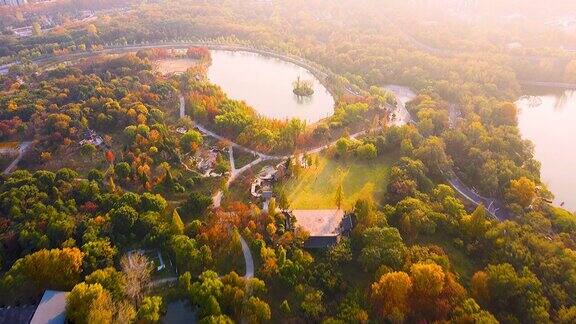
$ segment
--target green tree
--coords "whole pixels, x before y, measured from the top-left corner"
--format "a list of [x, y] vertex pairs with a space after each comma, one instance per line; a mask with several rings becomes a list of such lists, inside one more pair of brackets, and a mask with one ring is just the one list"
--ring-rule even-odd
[[526, 268], [518, 273], [510, 264], [498, 264], [496, 265], [489, 265], [486, 270], [475, 273], [472, 279], [472, 290], [474, 298], [484, 305], [496, 315], [499, 319], [504, 318], [516, 318], [519, 322], [534, 323], [548, 323], [550, 320], [548, 311], [550, 306], [548, 299], [544, 296], [542, 284], [534, 274]]
[[377, 158], [378, 153], [377, 149], [375, 145], [371, 143], [367, 143], [357, 147], [355, 152], [359, 158], [367, 160], [373, 160]]
[[227, 316], [225, 315], [211, 315], [200, 320], [200, 324], [232, 324], [235, 322]]
[[168, 205], [166, 201], [162, 196], [158, 194], [154, 194], [146, 192], [142, 194], [141, 199], [141, 211], [145, 212], [148, 211], [159, 212], [159, 213], [164, 211]]
[[197, 192], [192, 192], [186, 201], [181, 207], [185, 217], [196, 217], [202, 215], [212, 204], [212, 198], [201, 193]]
[[114, 172], [118, 177], [120, 179], [125, 180], [129, 178], [132, 172], [132, 168], [131, 167], [128, 163], [124, 162], [118, 162], [114, 167]]
[[474, 299], [468, 298], [461, 303], [454, 311], [453, 320], [458, 323], [475, 323], [498, 324], [499, 322], [493, 315], [487, 311], [481, 309]]
[[162, 297], [158, 296], [148, 296], [143, 299], [137, 314], [139, 320], [145, 323], [156, 323], [160, 321], [161, 315], [165, 312]]
[[353, 256], [352, 249], [349, 238], [345, 238], [341, 240], [337, 244], [333, 246], [329, 249], [328, 253], [330, 260], [336, 264], [344, 264], [351, 261]]
[[193, 130], [188, 130], [182, 137], [180, 141], [180, 144], [182, 151], [187, 153], [190, 152], [195, 152], [200, 146], [203, 142], [203, 139], [202, 134], [197, 131]]
[[90, 157], [94, 155], [96, 151], [96, 147], [93, 144], [87, 143], [81, 146], [83, 147], [80, 148], [80, 152], [83, 156], [88, 157]]
[[95, 320], [104, 320], [104, 322], [111, 322], [113, 311], [110, 306], [111, 305], [110, 297], [107, 291], [99, 284], [92, 284], [80, 283], [73, 288], [66, 298], [66, 314], [67, 318], [75, 323], [81, 324], [86, 323], [94, 324], [99, 323]]
[[283, 300], [283, 301], [280, 305], [280, 309], [283, 314], [286, 315], [290, 315], [291, 313], [291, 309], [289, 304], [287, 300]]
[[337, 189], [335, 200], [336, 200], [336, 205], [338, 209], [341, 209], [343, 201], [343, 187], [341, 183], [340, 183]]
[[286, 192], [283, 190], [281, 190], [278, 195], [278, 207], [279, 205], [280, 209], [285, 210], [289, 209], [290, 205]]
[[203, 272], [200, 276], [200, 280], [191, 285], [190, 296], [192, 302], [200, 306], [200, 316], [205, 317], [213, 315], [219, 315], [221, 311], [220, 305], [218, 299], [222, 294], [223, 284], [217, 273], [208, 270]]
[[99, 284], [105, 289], [109, 292], [115, 301], [119, 301], [124, 298], [124, 294], [126, 282], [125, 278], [123, 274], [112, 267], [101, 269], [93, 272], [84, 279], [87, 284]]
[[196, 274], [202, 269], [202, 256], [199, 249], [197, 242], [193, 239], [185, 235], [173, 235], [169, 243], [169, 246], [171, 251], [174, 256], [174, 259], [177, 266], [181, 271], [189, 271]]
[[127, 206], [122, 206], [121, 208], [114, 209], [110, 212], [110, 216], [112, 228], [113, 236], [116, 237], [119, 242], [125, 243], [127, 239], [133, 236], [133, 231], [132, 230], [136, 221], [138, 218], [138, 214], [134, 208]]
[[184, 234], [185, 226], [177, 210], [175, 208], [172, 214], [171, 223], [172, 234], [173, 233], [179, 235]]
[[452, 164], [452, 162], [448, 156], [445, 151], [445, 145], [441, 138], [436, 137], [432, 136], [424, 140], [420, 146], [415, 150], [415, 155], [418, 159], [422, 160], [432, 174], [438, 177], [442, 176], [442, 173], [449, 170]]
[[366, 270], [374, 270], [383, 264], [391, 267], [397, 269], [402, 265], [406, 249], [399, 232], [396, 228], [387, 227], [385, 228], [372, 227], [367, 229], [364, 233], [362, 239], [363, 247], [360, 252], [359, 260]]
[[82, 251], [84, 254], [83, 266], [85, 272], [89, 273], [101, 268], [114, 266], [114, 259], [118, 252], [116, 247], [112, 246], [110, 242], [106, 239], [100, 239], [94, 241], [88, 242], [82, 246]]
[[314, 289], [304, 294], [304, 298], [300, 306], [302, 310], [306, 315], [312, 319], [318, 319], [326, 310], [322, 300], [324, 295], [322, 291]]
[[270, 308], [268, 304], [257, 297], [251, 296], [248, 300], [244, 306], [243, 310], [243, 314], [249, 323], [263, 323], [269, 321], [271, 317], [271, 312]]

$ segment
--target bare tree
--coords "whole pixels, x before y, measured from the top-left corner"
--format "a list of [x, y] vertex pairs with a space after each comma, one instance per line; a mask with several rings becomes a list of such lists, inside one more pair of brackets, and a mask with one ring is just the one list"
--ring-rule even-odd
[[143, 298], [149, 286], [152, 268], [146, 256], [139, 252], [135, 252], [128, 255], [123, 256], [120, 262], [122, 270], [126, 278], [125, 293], [131, 300], [134, 305], [138, 306]]

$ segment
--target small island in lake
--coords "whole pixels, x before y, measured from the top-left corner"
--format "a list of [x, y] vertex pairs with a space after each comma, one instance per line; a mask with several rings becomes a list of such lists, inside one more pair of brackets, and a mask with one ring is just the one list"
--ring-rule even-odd
[[293, 82], [293, 93], [300, 97], [308, 97], [313, 95], [314, 91], [312, 87], [312, 82], [307, 80], [301, 80], [299, 76], [296, 81]]

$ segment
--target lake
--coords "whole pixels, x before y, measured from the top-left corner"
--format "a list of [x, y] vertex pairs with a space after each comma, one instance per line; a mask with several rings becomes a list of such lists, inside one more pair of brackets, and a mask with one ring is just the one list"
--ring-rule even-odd
[[[303, 119], [310, 124], [332, 115], [334, 111], [334, 98], [315, 76], [306, 69], [292, 63], [254, 53], [239, 51], [233, 51], [211, 50], [212, 63], [208, 71], [208, 77], [211, 82], [217, 84], [227, 93], [230, 98], [244, 101], [251, 106], [262, 116], [281, 120], [295, 118]], [[164, 73], [183, 72], [188, 67], [195, 64], [195, 60], [183, 59], [171, 59], [158, 62], [158, 69]], [[311, 82], [314, 93], [311, 97], [300, 98], [293, 94], [293, 88], [292, 84], [298, 77]]]
[[517, 102], [519, 109], [518, 120], [521, 133], [523, 137], [532, 141], [535, 146], [535, 156], [542, 164], [541, 171], [542, 179], [555, 196], [555, 204], [559, 205], [565, 202], [563, 207], [571, 211], [576, 211], [576, 147], [574, 143], [576, 136], [576, 90], [567, 90], [565, 91], [550, 91], [530, 92], [535, 95], [521, 97]]

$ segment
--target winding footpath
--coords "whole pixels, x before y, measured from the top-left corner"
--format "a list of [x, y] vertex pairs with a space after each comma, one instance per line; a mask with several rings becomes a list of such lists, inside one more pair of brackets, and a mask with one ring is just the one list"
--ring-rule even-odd
[[18, 153], [18, 155], [15, 160], [12, 161], [3, 172], [4, 176], [9, 174], [15, 169], [20, 161], [26, 153], [32, 144], [33, 143], [29, 141], [27, 142], [23, 142], [19, 144]]
[[[231, 167], [231, 171], [229, 179], [227, 180], [226, 187], [227, 187], [242, 173], [263, 160], [264, 155], [234, 143], [222, 137], [203, 128], [202, 126], [196, 125], [199, 130], [205, 134], [230, 143], [229, 150], [229, 155]], [[235, 169], [235, 160], [233, 154], [233, 149], [235, 147], [253, 152], [254, 154], [259, 156], [258, 158], [249, 164], [239, 169]], [[240, 241], [244, 259], [245, 261], [245, 273], [244, 278], [248, 279], [254, 277], [254, 263], [252, 254], [248, 244], [240, 234]], [[184, 118], [186, 115], [185, 99], [183, 95], [180, 95], [179, 100], [179, 112], [180, 118]], [[214, 208], [219, 208], [220, 206], [223, 194], [222, 191], [218, 191], [212, 198]], [[157, 283], [160, 284], [172, 282], [178, 279], [170, 278], [166, 278], [164, 282]]]

